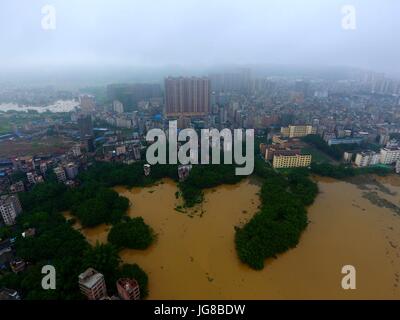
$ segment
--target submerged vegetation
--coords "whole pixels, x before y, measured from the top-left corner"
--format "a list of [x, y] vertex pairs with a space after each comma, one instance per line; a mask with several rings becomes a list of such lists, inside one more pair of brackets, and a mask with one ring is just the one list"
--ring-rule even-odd
[[260, 195], [262, 205], [260, 211], [254, 215], [247, 224], [240, 228], [236, 228], [235, 241], [237, 253], [241, 261], [258, 270], [263, 268], [265, 259], [273, 257], [297, 245], [301, 234], [308, 224], [306, 206], [312, 204], [318, 192], [317, 184], [310, 180], [306, 171], [302, 170], [294, 171], [286, 175], [278, 173], [267, 167], [260, 162], [256, 167], [256, 173], [264, 179]]
[[119, 248], [123, 248], [138, 249], [143, 250], [149, 247], [153, 243], [154, 239], [154, 235], [152, 229], [147, 225], [145, 223], [142, 217], [135, 218], [127, 218], [127, 220], [123, 222], [119, 222], [112, 227], [108, 235], [108, 239], [109, 243], [113, 244]]

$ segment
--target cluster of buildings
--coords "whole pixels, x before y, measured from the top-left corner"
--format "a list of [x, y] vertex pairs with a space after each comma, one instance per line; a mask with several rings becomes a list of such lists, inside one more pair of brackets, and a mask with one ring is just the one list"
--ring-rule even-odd
[[359, 152], [356, 154], [354, 162], [356, 166], [363, 167], [370, 166], [379, 164], [390, 165], [396, 164], [396, 169], [399, 164], [400, 160], [400, 145], [397, 141], [393, 140], [388, 143], [385, 147], [381, 148], [379, 152], [372, 151], [370, 150]]
[[310, 166], [312, 159], [312, 155], [303, 153], [302, 150], [303, 145], [299, 138], [300, 138], [317, 131], [315, 127], [305, 125], [297, 126], [290, 125], [290, 126], [281, 128], [280, 134], [273, 134], [270, 145], [262, 144], [260, 146], [260, 150], [265, 160], [269, 161], [273, 167], [278, 169], [283, 168], [291, 168], [306, 167]]
[[121, 278], [116, 281], [116, 285], [118, 296], [113, 296], [109, 297], [107, 293], [107, 289], [105, 280], [103, 275], [99, 272], [92, 268], [88, 268], [86, 271], [79, 275], [78, 280], [80, 290], [83, 295], [87, 297], [88, 300], [140, 300], [140, 287], [138, 283], [135, 279], [131, 278]]

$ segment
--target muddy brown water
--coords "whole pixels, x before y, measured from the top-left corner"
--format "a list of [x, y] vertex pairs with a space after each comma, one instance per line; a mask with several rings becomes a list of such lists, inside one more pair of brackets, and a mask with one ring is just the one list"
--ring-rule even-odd
[[[255, 271], [240, 262], [236, 254], [234, 244], [234, 226], [243, 224], [256, 212], [259, 205], [259, 184], [249, 179], [233, 186], [220, 186], [206, 191], [204, 203], [189, 214], [175, 210], [180, 201], [175, 196], [177, 185], [169, 179], [155, 186], [129, 189], [119, 187], [114, 189], [131, 200], [132, 206], [129, 211], [130, 217], [142, 216], [157, 234], [157, 241], [148, 249], [143, 251], [126, 249], [120, 252], [122, 260], [129, 263], [138, 263], [149, 275], [149, 299], [363, 299], [400, 299], [400, 217], [388, 209], [378, 207], [362, 197], [363, 192], [356, 185], [331, 179], [317, 178], [320, 192], [314, 204], [308, 209], [309, 225], [301, 237], [299, 245], [274, 259], [267, 259], [263, 271]], [[107, 241], [109, 226], [103, 225], [90, 229], [82, 229], [76, 224], [91, 244]], [[353, 265], [356, 269], [356, 290], [343, 290], [341, 286], [342, 277], [341, 270], [344, 265]], [[390, 177], [380, 181], [394, 192], [398, 192], [398, 196], [390, 196], [391, 200], [400, 202], [400, 177]]]

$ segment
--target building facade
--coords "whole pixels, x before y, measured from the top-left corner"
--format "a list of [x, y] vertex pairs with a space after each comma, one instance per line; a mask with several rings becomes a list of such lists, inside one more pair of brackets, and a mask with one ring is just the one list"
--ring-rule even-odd
[[80, 289], [83, 295], [84, 295], [90, 300], [99, 300], [107, 296], [106, 285], [105, 280], [103, 275], [92, 268], [88, 268], [86, 271], [79, 275], [78, 280]]
[[382, 149], [381, 150], [381, 163], [384, 164], [392, 164], [396, 162], [398, 160], [400, 160], [400, 147], [387, 147]]
[[365, 152], [357, 153], [355, 160], [355, 164], [360, 167], [364, 167], [378, 164], [380, 161], [381, 155], [378, 153], [371, 151], [367, 151]]
[[178, 78], [169, 77], [165, 79], [165, 113], [167, 117], [192, 116], [206, 116], [210, 111], [210, 98], [211, 86], [209, 78], [195, 78], [197, 77], [185, 78], [182, 77]]
[[122, 278], [123, 279], [118, 279], [116, 284], [119, 297], [123, 300], [139, 300], [140, 298], [140, 290], [138, 282], [134, 279]]
[[273, 160], [273, 167], [276, 168], [288, 168], [303, 167], [307, 167], [311, 164], [312, 156], [308, 154], [306, 155], [297, 154], [295, 155], [280, 155], [279, 153], [274, 155]]
[[4, 224], [8, 226], [13, 225], [15, 224], [16, 218], [22, 211], [22, 208], [19, 200], [17, 196], [15, 195], [5, 195], [0, 198], [0, 213], [4, 222]]
[[317, 130], [317, 128], [310, 125], [290, 125], [287, 127], [281, 127], [281, 133], [282, 137], [294, 138], [297, 137], [302, 137], [306, 136], [310, 134], [316, 134]]
[[63, 168], [64, 167], [59, 166], [59, 167], [54, 168], [54, 170], [53, 170], [55, 174], [58, 181], [61, 182], [65, 182], [67, 179], [65, 172]]

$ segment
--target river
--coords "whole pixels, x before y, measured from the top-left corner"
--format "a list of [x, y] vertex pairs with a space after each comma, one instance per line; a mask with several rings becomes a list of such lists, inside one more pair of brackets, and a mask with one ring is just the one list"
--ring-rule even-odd
[[[400, 216], [389, 209], [376, 206], [363, 196], [364, 190], [355, 184], [329, 179], [317, 178], [320, 192], [314, 204], [308, 208], [309, 225], [303, 234], [297, 247], [273, 259], [267, 260], [263, 271], [255, 271], [240, 263], [235, 252], [234, 241], [234, 227], [244, 223], [257, 211], [259, 184], [249, 178], [234, 186], [221, 186], [205, 191], [205, 202], [193, 214], [182, 213], [175, 210], [180, 201], [175, 198], [176, 184], [170, 180], [164, 180], [156, 186], [128, 190], [120, 186], [116, 190], [131, 200], [132, 206], [129, 211], [130, 216], [143, 216], [145, 220], [157, 233], [157, 241], [149, 249], [142, 251], [125, 249], [120, 253], [122, 260], [129, 263], [138, 263], [149, 275], [149, 299], [400, 299]], [[400, 177], [382, 178], [382, 184], [391, 191], [391, 196], [376, 190], [382, 197], [400, 205]], [[353, 265], [356, 269], [356, 290], [343, 290], [341, 286], [342, 277], [341, 270], [344, 265]], [[95, 228], [81, 230], [90, 243], [105, 242], [109, 227], [102, 225]]]

